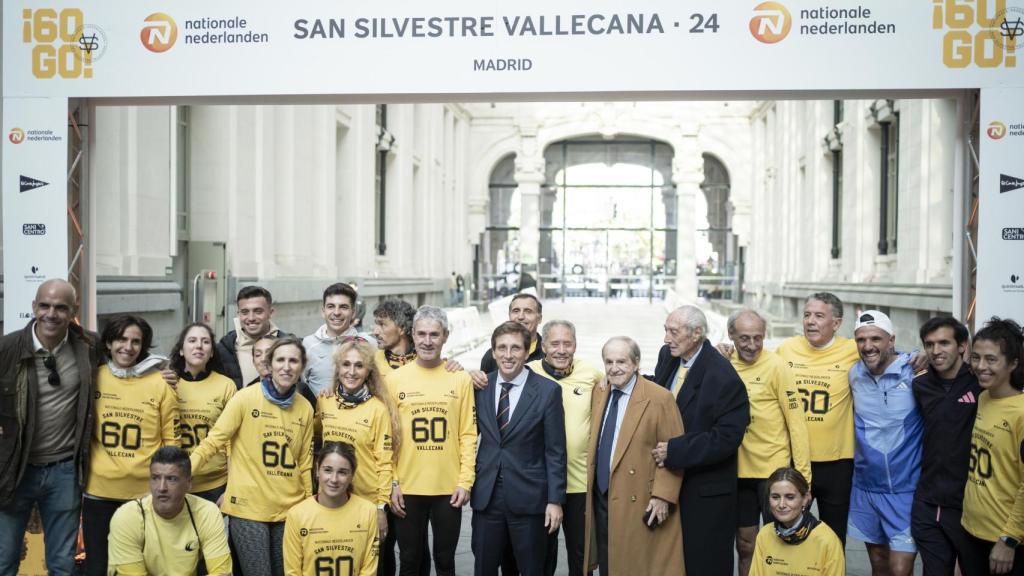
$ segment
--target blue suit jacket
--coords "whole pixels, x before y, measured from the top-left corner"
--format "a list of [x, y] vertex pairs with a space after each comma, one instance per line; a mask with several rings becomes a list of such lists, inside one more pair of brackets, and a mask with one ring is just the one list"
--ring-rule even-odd
[[475, 392], [478, 431], [480, 439], [476, 460], [476, 477], [471, 496], [473, 509], [482, 510], [489, 506], [500, 472], [506, 492], [515, 496], [505, 500], [510, 512], [517, 514], [543, 514], [548, 503], [564, 504], [566, 488], [566, 443], [561, 389], [557, 383], [538, 375], [525, 367], [528, 377], [505, 432], [504, 440], [498, 429], [495, 411], [498, 371], [489, 373], [487, 387]]

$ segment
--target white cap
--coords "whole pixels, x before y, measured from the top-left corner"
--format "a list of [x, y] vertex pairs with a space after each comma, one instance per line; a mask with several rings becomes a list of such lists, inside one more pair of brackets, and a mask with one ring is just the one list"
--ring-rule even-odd
[[894, 327], [889, 317], [881, 311], [875, 310], [866, 310], [858, 316], [854, 331], [856, 331], [863, 327], [870, 326], [876, 327], [884, 331], [891, 336], [894, 335]]

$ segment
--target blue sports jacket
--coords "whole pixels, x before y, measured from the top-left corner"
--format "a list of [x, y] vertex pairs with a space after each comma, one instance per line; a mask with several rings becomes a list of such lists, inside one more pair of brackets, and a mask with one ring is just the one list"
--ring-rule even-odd
[[898, 355], [880, 376], [874, 377], [860, 361], [850, 369], [849, 381], [854, 400], [855, 449], [853, 487], [877, 493], [905, 493], [914, 491], [920, 476], [923, 430], [923, 420], [917, 408], [912, 388], [913, 372], [908, 353]]

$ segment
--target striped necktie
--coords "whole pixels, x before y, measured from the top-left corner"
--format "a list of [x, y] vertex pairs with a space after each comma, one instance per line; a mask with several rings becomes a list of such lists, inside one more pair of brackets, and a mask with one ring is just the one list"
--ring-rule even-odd
[[503, 382], [501, 385], [502, 389], [500, 393], [497, 412], [497, 423], [499, 431], [503, 436], [510, 419], [510, 400], [509, 395], [513, 384], [509, 382]]

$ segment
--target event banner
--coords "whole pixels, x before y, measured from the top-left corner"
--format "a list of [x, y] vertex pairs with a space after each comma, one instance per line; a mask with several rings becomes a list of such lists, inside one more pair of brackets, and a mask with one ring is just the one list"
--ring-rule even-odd
[[3, 67], [5, 96], [129, 97], [321, 95], [486, 97], [491, 94], [645, 94], [669, 98], [698, 92], [717, 98], [770, 91], [946, 89], [1024, 85], [1024, 61], [1018, 52], [1024, 32], [1024, 0], [870, 0], [823, 2], [815, 0], [748, 1], [678, 0], [523, 0], [512, 2], [381, 0], [373, 3], [326, 0], [295, 0], [290, 2], [105, 0], [78, 1], [14, 0], [3, 2]]
[[68, 100], [64, 98], [3, 98], [3, 141], [2, 150], [3, 172], [3, 245], [4, 331], [8, 333], [22, 328], [31, 316], [31, 304], [39, 284], [48, 278], [58, 277], [66, 278], [68, 262], [67, 187], [67, 128]]
[[979, 206], [977, 287], [978, 297], [976, 326], [980, 327], [990, 316], [1010, 317], [1019, 320], [1024, 317], [1024, 153], [1024, 90], [994, 89], [983, 89], [981, 93]]

